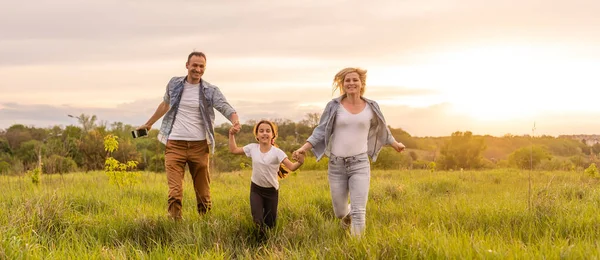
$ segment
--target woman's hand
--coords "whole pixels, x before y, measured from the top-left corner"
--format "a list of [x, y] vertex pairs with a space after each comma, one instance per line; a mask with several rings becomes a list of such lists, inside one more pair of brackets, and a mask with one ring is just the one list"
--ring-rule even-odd
[[305, 154], [306, 156], [306, 151], [305, 151], [301, 148], [298, 149], [292, 153], [292, 159], [295, 159], [293, 160], [299, 161], [299, 160], [301, 157], [303, 161]]
[[392, 146], [397, 152], [401, 152], [405, 150], [405, 148], [404, 144], [403, 144], [399, 142], [396, 142], [392, 144]]
[[296, 154], [292, 156], [297, 158], [292, 158], [295, 160], [301, 164], [305, 163], [304, 162], [305, 157], [306, 153], [304, 152], [300, 153], [294, 153]]

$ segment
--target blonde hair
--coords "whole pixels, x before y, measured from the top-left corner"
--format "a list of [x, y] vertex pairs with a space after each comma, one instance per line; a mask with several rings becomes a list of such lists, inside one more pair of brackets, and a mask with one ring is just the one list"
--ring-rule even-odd
[[333, 92], [335, 92], [338, 88], [340, 91], [340, 95], [343, 95], [344, 93], [343, 87], [343, 83], [347, 74], [352, 73], [357, 73], [361, 82], [361, 87], [360, 94], [362, 97], [364, 93], [366, 88], [366, 78], [367, 70], [359, 68], [352, 67], [348, 67], [341, 70], [335, 75], [333, 83]]

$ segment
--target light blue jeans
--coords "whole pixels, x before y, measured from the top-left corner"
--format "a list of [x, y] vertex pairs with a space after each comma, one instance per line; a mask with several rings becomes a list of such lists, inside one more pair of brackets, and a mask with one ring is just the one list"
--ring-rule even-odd
[[[338, 157], [332, 154], [329, 157], [328, 177], [334, 212], [337, 218], [342, 218], [349, 214], [351, 215], [351, 234], [355, 236], [361, 236], [364, 232], [366, 225], [365, 217], [370, 183], [370, 164], [367, 153], [357, 155], [348, 157]], [[348, 196], [350, 196], [350, 204], [348, 204]]]

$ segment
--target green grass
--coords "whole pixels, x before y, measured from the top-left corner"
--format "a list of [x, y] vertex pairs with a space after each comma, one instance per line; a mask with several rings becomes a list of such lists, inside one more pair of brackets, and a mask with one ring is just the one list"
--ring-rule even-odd
[[204, 217], [195, 212], [195, 197], [187, 175], [184, 194], [184, 221], [171, 222], [166, 215], [167, 188], [165, 174], [144, 173], [142, 183], [132, 188], [120, 190], [110, 184], [102, 172], [59, 175], [43, 175], [39, 185], [33, 185], [30, 178], [0, 176], [0, 259], [116, 259], [130, 258], [159, 259], [249, 259], [253, 258], [282, 259], [421, 259], [442, 258], [465, 259], [532, 259], [547, 258], [592, 259], [600, 257], [600, 204], [599, 181], [575, 172], [532, 172], [532, 198], [528, 199], [528, 171], [505, 170], [437, 172], [419, 171], [373, 171], [367, 209], [367, 232], [362, 240], [351, 238], [342, 228], [333, 213], [325, 171], [306, 171], [295, 174], [281, 181], [278, 226], [271, 231], [266, 242], [258, 243], [254, 240], [249, 205], [250, 172], [219, 173], [212, 176], [213, 211]]

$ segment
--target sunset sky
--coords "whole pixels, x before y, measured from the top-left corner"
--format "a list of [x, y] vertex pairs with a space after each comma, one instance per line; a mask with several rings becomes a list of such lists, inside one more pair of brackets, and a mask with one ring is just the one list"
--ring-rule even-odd
[[[455, 131], [471, 131], [478, 135], [531, 134], [534, 121], [536, 125], [535, 135], [600, 134], [600, 0], [556, 0], [484, 1], [480, 0], [306, 1], [127, 1], [34, 0], [30, 1], [5, 1], [0, 6], [0, 130], [17, 123], [41, 127], [76, 124], [76, 120], [66, 115], [94, 114], [108, 123], [118, 121], [133, 125], [142, 124], [150, 117], [162, 99], [166, 84], [171, 77], [186, 75], [185, 62], [190, 51], [198, 50], [207, 53], [207, 68], [203, 79], [218, 86], [238, 112], [242, 121], [265, 118], [286, 118], [297, 122], [310, 112], [321, 113], [326, 103], [339, 93], [332, 94], [331, 83], [336, 72], [345, 67], [358, 66], [368, 70], [366, 97], [379, 101], [389, 126], [402, 128], [414, 136], [446, 136]], [[219, 116], [216, 123], [225, 122]]]

